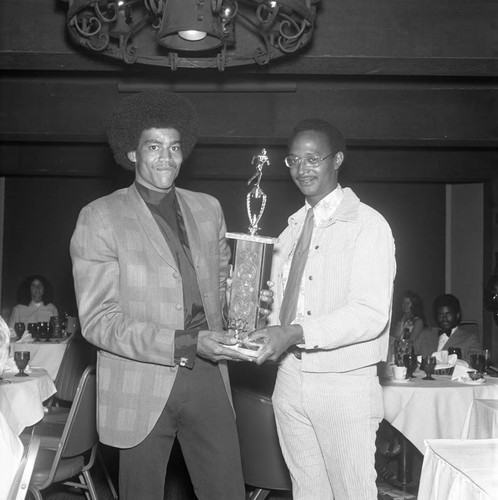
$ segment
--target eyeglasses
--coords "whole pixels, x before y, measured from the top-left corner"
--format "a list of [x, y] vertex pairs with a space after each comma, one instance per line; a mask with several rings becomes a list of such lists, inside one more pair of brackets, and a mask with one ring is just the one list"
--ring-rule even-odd
[[285, 165], [289, 168], [295, 168], [300, 166], [304, 161], [309, 168], [315, 168], [319, 166], [323, 161], [333, 155], [335, 153], [331, 153], [321, 159], [319, 155], [313, 154], [309, 154], [302, 158], [295, 155], [290, 155], [284, 158]]

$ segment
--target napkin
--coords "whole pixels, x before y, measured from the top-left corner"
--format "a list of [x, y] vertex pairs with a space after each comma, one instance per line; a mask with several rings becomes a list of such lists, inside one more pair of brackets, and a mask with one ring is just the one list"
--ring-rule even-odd
[[452, 380], [455, 380], [468, 379], [468, 377], [467, 373], [469, 370], [469, 365], [463, 360], [458, 359], [456, 363], [454, 369], [452, 376]]
[[435, 369], [438, 370], [446, 369], [454, 367], [456, 363], [458, 358], [456, 354], [449, 355], [447, 350], [443, 350], [432, 353], [432, 356], [436, 357], [436, 365]]
[[[10, 357], [6, 360], [6, 361], [3, 372], [6, 373], [12, 373], [16, 374], [19, 373], [19, 369], [17, 367], [15, 363], [14, 358]], [[24, 371], [26, 374], [30, 374], [31, 370], [29, 364], [28, 365]]]
[[23, 335], [18, 341], [17, 339], [17, 343], [29, 343], [33, 341], [32, 334], [26, 331]]

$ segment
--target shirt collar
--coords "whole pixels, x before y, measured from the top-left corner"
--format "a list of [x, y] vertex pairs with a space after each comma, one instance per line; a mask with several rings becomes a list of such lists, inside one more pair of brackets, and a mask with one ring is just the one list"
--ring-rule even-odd
[[[336, 188], [330, 193], [317, 203], [313, 208], [313, 212], [315, 223], [317, 226], [330, 219], [334, 214], [341, 203], [344, 197], [344, 193], [342, 188], [339, 183]], [[311, 205], [306, 201], [305, 203], [306, 211], [310, 209]]]
[[143, 185], [136, 181], [135, 180], [135, 185], [140, 195], [146, 204], [157, 206], [156, 207], [165, 203], [170, 206], [174, 206], [174, 201], [176, 197], [176, 193], [174, 184], [168, 192], [163, 192], [152, 190]]

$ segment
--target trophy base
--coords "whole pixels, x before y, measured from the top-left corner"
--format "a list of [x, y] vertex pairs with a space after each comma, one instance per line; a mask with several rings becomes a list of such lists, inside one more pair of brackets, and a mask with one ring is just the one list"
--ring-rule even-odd
[[257, 357], [262, 346], [262, 344], [241, 341], [240, 343], [230, 345], [224, 344], [224, 346], [231, 349], [246, 355], [252, 357], [256, 358]]

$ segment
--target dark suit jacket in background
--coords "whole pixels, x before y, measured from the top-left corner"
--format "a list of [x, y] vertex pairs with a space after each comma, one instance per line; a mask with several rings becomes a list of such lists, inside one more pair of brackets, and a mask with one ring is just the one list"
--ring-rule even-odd
[[[470, 355], [476, 353], [482, 353], [481, 343], [477, 333], [469, 332], [459, 326], [448, 340], [441, 350], [447, 350], [451, 347], [456, 347], [461, 349], [462, 353], [462, 359], [470, 364]], [[437, 351], [439, 336], [438, 337], [439, 328], [433, 327], [428, 327], [420, 332], [417, 338], [413, 339], [413, 344], [415, 349], [415, 353], [419, 355], [429, 355]]]

